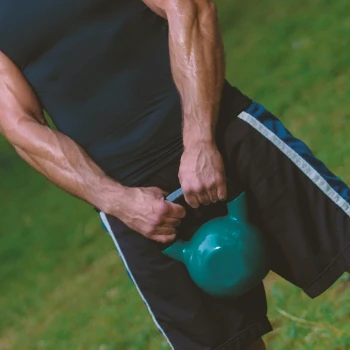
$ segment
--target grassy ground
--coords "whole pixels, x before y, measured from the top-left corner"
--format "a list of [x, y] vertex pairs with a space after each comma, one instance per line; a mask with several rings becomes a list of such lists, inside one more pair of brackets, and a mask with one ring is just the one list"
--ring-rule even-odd
[[[0, 194], [2, 209], [0, 213], [0, 350], [125, 350], [169, 349], [154, 326], [144, 306], [126, 275], [109, 237], [104, 233], [94, 212], [87, 206], [56, 189], [19, 160], [4, 140], [0, 138]], [[228, 75], [231, 81], [282, 118], [288, 128], [308, 143], [314, 152], [348, 183], [350, 183], [350, 116], [348, 99], [350, 95], [350, 36], [350, 2], [346, 0], [285, 0], [279, 3], [273, 0], [240, 2], [220, 0], [218, 4], [227, 49]], [[267, 281], [270, 317], [277, 330], [266, 337], [270, 350], [345, 350], [350, 349], [350, 285], [346, 276], [320, 298], [312, 302], [296, 288], [272, 275]]]

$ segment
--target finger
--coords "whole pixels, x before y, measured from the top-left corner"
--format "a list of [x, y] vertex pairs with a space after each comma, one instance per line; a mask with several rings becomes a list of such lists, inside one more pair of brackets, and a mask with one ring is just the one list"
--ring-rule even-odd
[[160, 243], [169, 243], [173, 242], [176, 238], [176, 237], [175, 233], [174, 235], [156, 235], [152, 236], [152, 240], [153, 240]]
[[190, 207], [194, 208], [198, 208], [200, 205], [200, 203], [196, 195], [193, 193], [188, 194], [184, 193], [184, 197], [186, 202], [187, 202]]
[[186, 209], [182, 206], [181, 205], [170, 202], [166, 202], [168, 203], [168, 207], [167, 216], [177, 219], [181, 219], [185, 217], [186, 215]]
[[176, 218], [169, 217], [165, 217], [163, 220], [163, 221], [160, 226], [164, 227], [168, 227], [173, 228], [177, 227], [181, 224], [181, 220], [180, 220]]
[[173, 226], [167, 225], [169, 226], [162, 226], [162, 220], [158, 219], [160, 220], [155, 220], [151, 223], [147, 225], [143, 228], [142, 233], [145, 237], [152, 239], [153, 239], [153, 236], [162, 235], [173, 235], [177, 233], [176, 228]]
[[159, 226], [155, 232], [154, 235], [176, 235], [177, 233], [176, 229], [173, 227]]
[[219, 200], [221, 201], [225, 201], [227, 198], [227, 188], [226, 181], [222, 181], [224, 182], [222, 184], [218, 186], [217, 191], [217, 195]]
[[177, 232], [175, 228], [165, 227], [160, 226], [157, 230], [156, 230], [152, 236], [152, 239], [157, 240], [161, 237], [169, 237], [169, 240], [175, 239]]
[[219, 201], [217, 192], [218, 192], [217, 188], [218, 187], [214, 186], [208, 191], [208, 194], [209, 198], [212, 203], [215, 203]]
[[204, 205], [209, 205], [211, 202], [210, 198], [208, 194], [209, 193], [202, 191], [204, 192], [202, 192], [198, 194], [197, 193], [197, 198], [200, 203]]

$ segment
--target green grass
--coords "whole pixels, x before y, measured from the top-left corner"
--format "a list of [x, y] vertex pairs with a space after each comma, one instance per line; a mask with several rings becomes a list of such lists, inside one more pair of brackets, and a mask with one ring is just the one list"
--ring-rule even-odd
[[[121, 350], [168, 349], [165, 341], [153, 325], [146, 309], [126, 275], [111, 240], [101, 228], [97, 216], [91, 208], [57, 189], [21, 162], [2, 137], [0, 143], [0, 196], [1, 200], [0, 267], [0, 350]], [[226, 45], [229, 79], [245, 92], [277, 114], [292, 132], [307, 142], [316, 155], [348, 183], [350, 183], [350, 116], [348, 99], [350, 95], [350, 2], [346, 0], [285, 0], [279, 3], [273, 0], [238, 2], [231, 0], [217, 1]], [[345, 276], [320, 298], [310, 301], [301, 291], [275, 276], [270, 276], [266, 284], [269, 302], [269, 315], [276, 329], [266, 337], [270, 350], [341, 350], [350, 349], [350, 283]]]

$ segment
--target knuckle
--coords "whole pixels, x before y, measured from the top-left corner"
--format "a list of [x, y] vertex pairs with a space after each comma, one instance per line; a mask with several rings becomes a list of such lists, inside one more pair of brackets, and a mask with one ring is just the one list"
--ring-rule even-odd
[[198, 182], [194, 183], [188, 184], [184, 184], [182, 187], [183, 191], [189, 194], [198, 193], [202, 192], [203, 191], [205, 187], [202, 183]]
[[204, 190], [198, 193], [198, 198], [201, 200], [199, 201], [204, 201], [208, 199], [208, 191]]
[[161, 215], [157, 215], [153, 217], [152, 221], [152, 225], [155, 230], [157, 226], [161, 225], [163, 220], [162, 221], [162, 217]]
[[216, 188], [218, 183], [219, 182], [215, 179], [213, 179], [213, 180], [209, 182], [207, 187], [208, 187], [209, 190], [212, 190]]
[[184, 193], [190, 193], [191, 191], [191, 186], [188, 184], [182, 184], [182, 189]]
[[181, 219], [186, 215], [186, 211], [184, 207], [179, 205], [174, 212], [176, 215], [176, 217], [177, 219]]
[[205, 192], [205, 186], [202, 184], [195, 184], [193, 187], [193, 192], [201, 194], [201, 193]]
[[219, 171], [215, 173], [215, 179], [219, 181], [222, 181], [225, 177], [225, 175]]
[[211, 197], [216, 197], [217, 193], [217, 187], [215, 187], [211, 188], [208, 192], [208, 195]]
[[160, 219], [162, 215], [167, 213], [168, 211], [168, 206], [166, 202], [165, 201], [161, 201], [159, 205], [159, 209]]

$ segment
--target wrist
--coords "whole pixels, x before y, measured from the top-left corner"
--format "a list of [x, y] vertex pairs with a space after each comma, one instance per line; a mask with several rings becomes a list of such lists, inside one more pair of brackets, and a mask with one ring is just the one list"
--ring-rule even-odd
[[183, 140], [184, 148], [187, 148], [199, 145], [205, 145], [210, 146], [215, 144], [216, 129], [217, 119], [214, 115], [215, 114], [211, 114], [207, 116], [202, 116], [202, 119], [196, 118], [191, 118], [184, 115], [183, 128]]
[[195, 127], [197, 128], [188, 129], [190, 130], [184, 128], [183, 133], [183, 142], [184, 150], [185, 150], [198, 147], [211, 147], [216, 145], [215, 135], [215, 131], [209, 130], [212, 128], [207, 128]]
[[193, 151], [205, 150], [213, 149], [217, 147], [214, 139], [209, 141], [205, 140], [191, 140], [191, 141], [185, 144], [184, 142], [184, 147], [183, 152], [189, 152]]
[[101, 210], [107, 214], [113, 215], [114, 216], [118, 216], [115, 214], [120, 212], [123, 206], [123, 202], [126, 198], [125, 195], [126, 187], [122, 185], [116, 181], [107, 177], [100, 179], [98, 188], [94, 189], [94, 197], [95, 195], [94, 205]]

